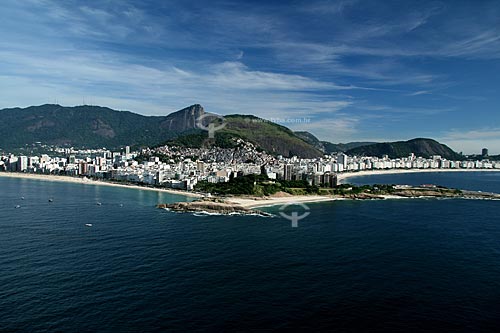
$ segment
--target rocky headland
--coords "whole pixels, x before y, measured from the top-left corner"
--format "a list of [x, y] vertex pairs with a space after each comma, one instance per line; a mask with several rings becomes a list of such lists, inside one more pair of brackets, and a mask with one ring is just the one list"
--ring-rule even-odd
[[157, 205], [158, 208], [166, 209], [177, 212], [184, 212], [229, 215], [233, 214], [238, 215], [252, 215], [271, 216], [271, 214], [255, 209], [257, 207], [294, 203], [317, 202], [331, 200], [373, 200], [403, 198], [439, 198], [462, 199], [489, 200], [500, 200], [500, 194], [475, 191], [452, 189], [436, 186], [419, 186], [397, 185], [389, 185], [382, 189], [375, 186], [352, 188], [346, 188], [340, 193], [320, 196], [318, 195], [306, 195], [298, 196], [290, 195], [285, 197], [281, 196], [266, 196], [257, 198], [253, 196], [245, 196], [225, 198], [219, 197], [204, 198], [189, 202], [166, 203]]
[[246, 208], [236, 203], [220, 199], [213, 198], [215, 199], [204, 198], [204, 199], [188, 202], [181, 202], [161, 204], [157, 205], [158, 208], [165, 209], [177, 212], [207, 213], [209, 214], [236, 215], [252, 215], [271, 216], [271, 214], [258, 210]]

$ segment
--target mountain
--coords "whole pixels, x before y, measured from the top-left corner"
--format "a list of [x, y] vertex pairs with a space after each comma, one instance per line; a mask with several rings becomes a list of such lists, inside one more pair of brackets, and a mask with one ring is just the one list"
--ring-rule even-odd
[[[53, 104], [22, 108], [12, 108], [0, 110], [0, 149], [17, 148], [37, 142], [52, 145], [95, 148], [104, 147], [113, 149], [125, 146], [154, 146], [177, 138], [180, 143], [201, 145], [205, 140], [208, 133], [197, 128], [196, 120], [206, 114], [202, 106], [198, 104], [193, 105], [165, 116], [145, 116], [126, 111], [117, 111], [106, 107], [83, 105], [85, 106], [66, 107]], [[309, 157], [323, 156], [321, 152], [287, 128], [253, 116], [232, 115], [224, 117], [226, 127], [216, 132], [217, 144], [228, 146], [232, 144], [231, 138], [242, 138], [275, 155]]]
[[165, 119], [160, 121], [160, 128], [178, 133], [187, 131], [192, 130], [197, 128], [196, 124], [196, 120], [205, 114], [204, 108], [200, 104], [195, 104], [188, 107], [178, 111], [172, 113], [165, 117]]
[[329, 154], [347, 151], [351, 149], [363, 146], [372, 145], [377, 142], [358, 142], [340, 143], [336, 144], [326, 141], [321, 141], [311, 133], [306, 131], [296, 131], [295, 134], [319, 150], [326, 154]]
[[316, 148], [317, 149], [323, 152], [325, 152], [325, 142], [320, 141], [318, 138], [311, 133], [306, 131], [296, 131], [293, 133], [299, 137]]
[[71, 145], [77, 147], [107, 147], [111, 148], [129, 145], [153, 145], [165, 140], [176, 136], [180, 133], [195, 127], [195, 119], [205, 111], [200, 105], [194, 105], [166, 116], [145, 116], [126, 111], [118, 111], [104, 107], [83, 105], [85, 106], [66, 107], [52, 104], [22, 108], [13, 108], [0, 110], [0, 116], [2, 120], [0, 124], [0, 148], [15, 148], [36, 142], [58, 145]]
[[223, 117], [226, 121], [226, 126], [220, 131], [223, 134], [240, 137], [245, 140], [254, 143], [271, 154], [280, 155], [287, 157], [291, 157], [295, 155], [300, 157], [307, 158], [323, 156], [323, 153], [318, 149], [298, 136], [292, 131], [286, 127], [277, 124], [254, 116], [244, 115], [230, 115]]
[[192, 147], [198, 147], [207, 146], [211, 144], [225, 148], [234, 146], [234, 138], [240, 138], [251, 143], [273, 155], [281, 155], [287, 157], [297, 156], [305, 158], [310, 158], [323, 156], [323, 152], [318, 149], [289, 129], [285, 127], [263, 119], [250, 115], [228, 115], [224, 117], [224, 127], [216, 131], [214, 140], [210, 141], [206, 132], [192, 133], [180, 136], [167, 142], [167, 144], [174, 144]]
[[206, 115], [202, 105], [195, 104], [165, 116], [145, 116], [127, 111], [118, 111], [104, 107], [87, 105], [71, 107], [65, 107], [53, 104], [22, 108], [11, 108], [0, 110], [0, 149], [17, 148], [39, 142], [46, 144], [93, 148], [104, 147], [113, 149], [125, 146], [154, 146], [166, 142], [192, 146], [201, 146], [209, 143], [224, 147], [230, 147], [235, 144], [233, 138], [241, 138], [272, 154], [290, 157], [295, 155], [304, 158], [319, 157], [326, 153], [343, 151], [350, 155], [366, 155], [377, 156], [388, 155], [393, 158], [407, 156], [411, 153], [426, 157], [437, 155], [450, 159], [463, 159], [462, 155], [456, 153], [448, 147], [430, 139], [416, 139], [404, 142], [381, 143], [357, 142], [342, 144], [334, 144], [319, 140], [309, 132], [293, 132], [288, 128], [254, 116], [234, 114], [224, 117], [224, 127], [215, 132], [215, 140], [210, 141], [206, 132], [197, 128], [196, 120]]
[[406, 157], [413, 153], [416, 155], [428, 158], [434, 155], [439, 155], [444, 158], [451, 160], [462, 160], [463, 156], [455, 152], [447, 146], [431, 139], [422, 138], [419, 138], [407, 141], [403, 141], [380, 143], [354, 148], [346, 151], [345, 153], [349, 155], [366, 156], [375, 156], [382, 157], [383, 155], [387, 155], [391, 158], [397, 158]]
[[325, 141], [321, 141], [321, 143], [324, 147], [325, 149], [325, 153], [330, 154], [332, 153], [345, 152], [351, 149], [353, 149], [359, 147], [371, 145], [376, 144], [376, 142], [358, 142], [340, 143], [336, 144], [329, 142]]

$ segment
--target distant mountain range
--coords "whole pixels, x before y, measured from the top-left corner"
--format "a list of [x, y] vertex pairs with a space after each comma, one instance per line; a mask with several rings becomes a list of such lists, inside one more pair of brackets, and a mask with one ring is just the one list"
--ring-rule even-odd
[[195, 119], [204, 112], [200, 105], [194, 105], [166, 116], [144, 116], [126, 111], [117, 111], [106, 107], [90, 106], [63, 107], [59, 105], [48, 104], [24, 108], [14, 108], [0, 110], [0, 147], [4, 148], [17, 147], [36, 142], [58, 145], [71, 145], [77, 147], [104, 147], [113, 148], [128, 145], [142, 145], [147, 146], [157, 144], [195, 127]]
[[396, 158], [408, 156], [412, 153], [416, 155], [428, 158], [434, 155], [439, 155], [444, 158], [451, 160], [461, 160], [465, 157], [457, 153], [447, 146], [432, 139], [421, 138], [418, 138], [407, 141], [379, 143], [353, 148], [346, 151], [345, 153], [349, 155], [366, 156], [375, 156], [382, 157], [383, 155], [387, 155], [391, 158]]
[[104, 147], [112, 149], [128, 146], [155, 146], [166, 143], [197, 147], [214, 144], [225, 147], [234, 145], [234, 138], [241, 138], [272, 154], [290, 157], [295, 155], [306, 158], [321, 156], [326, 153], [345, 152], [349, 154], [399, 157], [408, 155], [412, 152], [423, 156], [440, 155], [447, 158], [455, 158], [461, 156], [447, 147], [429, 139], [417, 139], [404, 142], [387, 143], [359, 142], [335, 144], [320, 140], [308, 132], [294, 132], [285, 127], [251, 115], [232, 115], [224, 116], [225, 126], [215, 133], [215, 139], [208, 139], [208, 133], [197, 128], [197, 119], [207, 114], [199, 103], [164, 116], [145, 116], [126, 111], [117, 111], [106, 107], [83, 105], [85, 106], [65, 107], [53, 104], [22, 108], [10, 108], [0, 110], [0, 149], [17, 148], [39, 142], [52, 145], [95, 148]]
[[376, 144], [376, 142], [360, 142], [340, 143], [336, 144], [326, 141], [321, 141], [311, 133], [304, 131], [296, 131], [295, 134], [318, 149], [327, 154], [342, 152], [345, 152], [351, 149], [358, 147]]

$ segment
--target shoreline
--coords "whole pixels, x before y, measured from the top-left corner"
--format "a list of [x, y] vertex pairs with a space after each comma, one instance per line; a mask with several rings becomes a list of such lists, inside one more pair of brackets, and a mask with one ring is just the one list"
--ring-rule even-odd
[[267, 197], [255, 199], [243, 197], [233, 197], [225, 199], [229, 202], [237, 204], [243, 207], [251, 209], [255, 208], [268, 207], [272, 206], [285, 204], [290, 203], [312, 203], [329, 201], [344, 200], [344, 199], [333, 197], [321, 195], [303, 195], [299, 196], [275, 197]]
[[[291, 203], [310, 203], [345, 200], [351, 200], [337, 196], [317, 195], [305, 195], [295, 196], [291, 195], [284, 197], [272, 197], [274, 196], [260, 198], [238, 197], [227, 198], [226, 200], [233, 202], [247, 208], [254, 208], [267, 207]], [[500, 169], [389, 169], [385, 170], [373, 170], [339, 173], [337, 177], [340, 185], [346, 180], [353, 177], [364, 176], [400, 174], [423, 173], [446, 172], [500, 172]], [[404, 197], [389, 195], [383, 195], [383, 199], [405, 199]]]
[[169, 189], [165, 188], [155, 188], [138, 185], [130, 184], [122, 184], [85, 178], [74, 177], [70, 176], [58, 175], [34, 174], [28, 173], [18, 173], [0, 172], [0, 177], [26, 179], [46, 181], [50, 181], [71, 183], [80, 184], [100, 186], [108, 186], [125, 188], [139, 190], [143, 190], [160, 192], [172, 194], [189, 197], [194, 197], [198, 198], [203, 197], [203, 195], [180, 190]]
[[[109, 186], [140, 190], [154, 191], [178, 195], [187, 197], [202, 198], [206, 195], [186, 191], [163, 188], [155, 188], [132, 184], [122, 184], [104, 181], [69, 176], [57, 175], [0, 172], [0, 177], [16, 178], [73, 183], [101, 186]], [[312, 195], [256, 197], [241, 196], [223, 198], [228, 201], [249, 209], [279, 205], [290, 203], [311, 203], [342, 200], [348, 200], [334, 196], [312, 194]], [[339, 173], [338, 178], [339, 185], [343, 183], [349, 178], [366, 176], [418, 173], [453, 172], [500, 172], [500, 169], [389, 169], [385, 170], [373, 170]], [[390, 195], [386, 198], [390, 199]]]
[[430, 173], [453, 172], [500, 172], [500, 169], [383, 169], [381, 170], [371, 170], [351, 172], [343, 172], [337, 174], [337, 179], [340, 185], [346, 180], [353, 177], [372, 176], [382, 175], [401, 174], [424, 173]]

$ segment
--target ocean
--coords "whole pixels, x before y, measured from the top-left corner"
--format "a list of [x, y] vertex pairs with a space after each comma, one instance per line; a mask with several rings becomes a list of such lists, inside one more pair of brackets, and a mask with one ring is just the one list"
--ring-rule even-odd
[[[0, 177], [0, 332], [152, 332], [286, 330], [331, 331], [464, 331], [495, 330], [500, 323], [500, 236], [499, 201], [450, 199], [408, 199], [361, 201], [347, 200], [307, 204], [309, 215], [300, 220], [297, 228], [291, 228], [291, 221], [279, 215], [280, 207], [263, 208], [277, 216], [272, 218], [253, 216], [197, 216], [170, 212], [154, 208], [157, 203], [185, 200], [182, 196], [143, 190]], [[350, 183], [427, 183], [500, 193], [500, 172], [389, 175], [351, 178]]]

